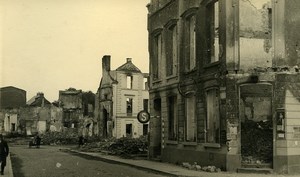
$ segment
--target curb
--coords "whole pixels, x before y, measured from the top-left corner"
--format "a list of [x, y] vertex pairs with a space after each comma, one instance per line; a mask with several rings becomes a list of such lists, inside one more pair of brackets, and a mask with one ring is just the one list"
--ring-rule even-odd
[[89, 154], [82, 152], [74, 150], [68, 150], [69, 152], [76, 153], [80, 155], [88, 157], [92, 157], [93, 158], [104, 162], [108, 162], [108, 163], [124, 165], [138, 169], [150, 172], [158, 174], [160, 174], [168, 176], [176, 177], [180, 177], [181, 176], [177, 175], [163, 171], [161, 171], [156, 169], [140, 166], [124, 162], [122, 162], [115, 160], [110, 159], [101, 157], [95, 155]]
[[6, 167], [8, 172], [8, 176], [10, 177], [14, 177], [13, 173], [11, 160], [10, 153], [9, 154], [7, 157], [7, 166]]

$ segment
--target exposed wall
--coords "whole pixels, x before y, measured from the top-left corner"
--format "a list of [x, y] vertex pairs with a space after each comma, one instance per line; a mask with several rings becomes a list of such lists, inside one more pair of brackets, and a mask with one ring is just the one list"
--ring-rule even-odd
[[4, 87], [0, 89], [0, 109], [14, 108], [18, 108], [26, 105], [26, 91], [13, 87]]

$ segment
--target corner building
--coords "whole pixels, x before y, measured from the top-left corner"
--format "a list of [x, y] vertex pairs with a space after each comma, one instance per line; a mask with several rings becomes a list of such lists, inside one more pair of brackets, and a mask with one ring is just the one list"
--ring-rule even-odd
[[149, 156], [154, 159], [158, 158], [166, 162], [177, 163], [188, 162], [192, 163], [196, 162], [202, 166], [213, 165], [227, 171], [234, 171], [244, 168], [269, 168], [278, 173], [300, 173], [300, 75], [299, 71], [300, 59], [300, 34], [296, 33], [300, 26], [299, 12], [300, 2], [284, 0], [184, 0], [153, 0], [147, 5], [148, 11], [148, 22], [150, 65], [150, 87], [149, 94], [151, 119], [150, 124], [150, 139]]

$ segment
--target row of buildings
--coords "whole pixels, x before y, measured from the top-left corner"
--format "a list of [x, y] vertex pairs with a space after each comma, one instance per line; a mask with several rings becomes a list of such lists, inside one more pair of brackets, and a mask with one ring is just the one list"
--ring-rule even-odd
[[240, 168], [265, 167], [271, 168], [280, 173], [300, 173], [300, 75], [299, 71], [300, 59], [299, 45], [300, 35], [297, 31], [300, 27], [300, 2], [287, 0], [156, 0], [152, 0], [148, 5], [148, 22], [150, 63], [149, 104], [151, 117], [150, 122], [150, 139], [149, 154], [150, 158], [159, 158], [163, 161], [175, 163], [188, 162], [192, 163], [196, 162], [201, 165], [214, 165], [228, 171], [235, 171]]
[[[299, 70], [300, 60], [300, 34], [296, 33], [300, 26], [299, 12], [300, 2], [288, 0], [153, 0], [147, 5], [148, 11], [148, 20], [150, 68], [149, 74], [143, 73], [128, 58], [125, 64], [115, 70], [111, 70], [110, 61], [110, 56], [102, 56], [102, 78], [96, 94], [93, 108], [87, 106], [87, 118], [81, 123], [76, 119], [82, 111], [82, 100], [72, 100], [74, 95], [82, 94], [76, 90], [66, 90], [59, 94], [67, 96], [60, 99], [58, 108], [62, 109], [62, 126], [71, 128], [82, 127], [99, 136], [120, 138], [125, 136], [136, 137], [149, 133], [149, 158], [174, 163], [188, 162], [192, 163], [197, 162], [200, 166], [213, 165], [228, 171], [235, 171], [241, 168], [264, 167], [271, 168], [280, 173], [300, 173], [300, 74]], [[150, 112], [150, 123], [140, 123], [137, 119], [138, 113], [143, 110]], [[40, 122], [41, 128], [46, 124]]]
[[36, 93], [38, 94], [26, 102], [26, 91], [21, 89], [10, 86], [1, 88], [0, 93], [0, 128], [2, 133], [14, 133], [30, 135], [38, 133], [43, 133], [47, 131], [62, 131], [72, 129], [85, 136], [90, 136], [95, 135], [103, 137], [131, 137], [136, 138], [148, 134], [148, 123], [140, 123], [136, 118], [138, 113], [142, 110], [148, 111], [148, 100], [149, 96], [148, 89], [148, 74], [140, 71], [132, 62], [131, 58], [127, 58], [125, 63], [115, 70], [111, 71], [110, 64], [110, 56], [104, 56], [102, 60], [102, 78], [96, 94], [89, 92], [85, 92], [72, 88], [59, 91], [59, 96], [58, 101], [51, 103], [45, 98], [43, 93]]

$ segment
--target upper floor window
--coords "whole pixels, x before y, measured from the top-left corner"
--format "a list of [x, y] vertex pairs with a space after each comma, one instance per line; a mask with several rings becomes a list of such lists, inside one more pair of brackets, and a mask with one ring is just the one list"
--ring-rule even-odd
[[127, 86], [127, 89], [132, 89], [133, 81], [133, 76], [129, 75], [127, 75], [126, 78], [127, 84], [126, 82]]
[[185, 68], [186, 66], [186, 71], [189, 71], [194, 69], [196, 65], [196, 33], [195, 29], [196, 19], [195, 15], [192, 15], [186, 18], [186, 19], [185, 44], [185, 58], [186, 63]]
[[208, 10], [208, 19], [210, 20], [207, 20], [209, 28], [208, 39], [208, 53], [209, 63], [213, 63], [214, 62], [219, 61], [219, 13], [219, 2], [217, 1], [213, 3], [212, 3], [207, 6]]
[[127, 98], [126, 101], [126, 111], [127, 115], [131, 115], [132, 114], [133, 106], [133, 99], [131, 98]]
[[160, 32], [159, 34], [158, 34], [154, 37], [153, 52], [152, 65], [153, 79], [155, 80], [160, 78], [160, 67], [161, 69], [160, 63], [162, 59], [162, 36]]
[[177, 33], [177, 28], [176, 24], [172, 24], [167, 30], [167, 35], [166, 52], [166, 56], [167, 54], [166, 61], [166, 70], [167, 68], [166, 74], [167, 76], [171, 76], [175, 74], [176, 73], [177, 59], [178, 54], [177, 53], [177, 47], [178, 42]]
[[206, 142], [209, 143], [219, 143], [220, 141], [220, 121], [219, 102], [219, 93], [217, 89], [210, 89], [206, 91], [206, 99], [207, 107], [206, 126]]
[[143, 79], [143, 90], [148, 90], [148, 79], [149, 78], [145, 77]]

